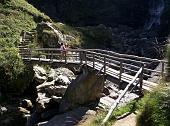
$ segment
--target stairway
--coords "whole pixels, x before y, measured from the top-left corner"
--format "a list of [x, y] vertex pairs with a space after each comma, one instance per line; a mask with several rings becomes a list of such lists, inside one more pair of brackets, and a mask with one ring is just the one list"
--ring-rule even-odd
[[35, 29], [34, 29], [29, 32], [24, 32], [21, 38], [19, 46], [18, 45], [20, 55], [23, 57], [29, 57], [30, 53], [29, 49], [28, 49], [30, 44], [33, 43], [33, 42], [36, 38], [36, 33], [37, 33]]

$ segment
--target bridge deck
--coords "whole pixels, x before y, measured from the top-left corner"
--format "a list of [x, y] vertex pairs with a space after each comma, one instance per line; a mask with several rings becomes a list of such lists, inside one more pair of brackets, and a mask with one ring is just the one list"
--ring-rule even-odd
[[[23, 60], [38, 62], [47, 62], [45, 63], [51, 62], [55, 64], [56, 63], [65, 64], [65, 60], [59, 60], [55, 59], [51, 60], [52, 59], [38, 58], [23, 58]], [[112, 69], [114, 68], [108, 68], [110, 67], [106, 66], [106, 72], [105, 74], [110, 77], [117, 79], [119, 79], [120, 71], [118, 70]], [[152, 88], [157, 86], [159, 84], [155, 83], [145, 80], [143, 80], [143, 87], [142, 87], [144, 90], [151, 91]], [[87, 66], [89, 66], [89, 67], [98, 71], [104, 72], [105, 71], [100, 69], [103, 67], [103, 66], [104, 65], [98, 62], [94, 62], [95, 65], [94, 66], [93, 68], [93, 62], [91, 61], [87, 61], [86, 64], [87, 62]], [[135, 77], [131, 75], [130, 75], [127, 73], [122, 73], [121, 81], [122, 80], [124, 82], [128, 83]], [[67, 60], [67, 64], [71, 64], [80, 65], [80, 60]], [[134, 84], [135, 85], [137, 84], [137, 80]], [[85, 63], [86, 62], [84, 61], [81, 63]]]

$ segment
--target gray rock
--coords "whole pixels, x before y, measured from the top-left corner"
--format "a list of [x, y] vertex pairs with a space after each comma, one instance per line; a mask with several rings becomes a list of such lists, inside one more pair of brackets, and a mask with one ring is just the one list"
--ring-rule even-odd
[[46, 109], [46, 107], [50, 106], [48, 105], [50, 102], [51, 98], [47, 97], [46, 94], [47, 93], [38, 93], [38, 98], [36, 100], [36, 112], [40, 113], [41, 112]]
[[21, 107], [18, 107], [19, 112], [23, 114], [30, 114], [30, 111], [25, 108]]
[[71, 83], [69, 79], [69, 77], [63, 75], [59, 75], [55, 80], [55, 85], [67, 85], [67, 86]]
[[44, 126], [49, 122], [47, 121], [43, 122], [41, 122], [36, 125], [38, 126]]
[[59, 75], [62, 75], [68, 77], [69, 81], [73, 81], [71, 80], [75, 79], [75, 77], [74, 73], [70, 70], [66, 68], [61, 68], [63, 67], [55, 69], [56, 73], [56, 77], [55, 75], [56, 79]]
[[8, 111], [6, 107], [4, 107], [0, 106], [0, 113], [1, 115]]
[[50, 86], [45, 89], [48, 93], [49, 95], [53, 95], [62, 96], [64, 95], [67, 88], [67, 86], [64, 86], [60, 85], [58, 86]]
[[39, 85], [36, 87], [37, 91], [40, 91], [44, 90], [44, 89], [54, 85], [55, 81], [54, 80], [50, 82], [44, 82], [44, 83]]
[[52, 96], [51, 95], [52, 100], [58, 103], [61, 101], [62, 97]]
[[114, 99], [117, 99], [119, 95], [117, 93], [113, 92], [108, 96]]
[[57, 115], [50, 120], [48, 122], [45, 126], [75, 126], [81, 119], [82, 121], [83, 116], [85, 116], [87, 111], [90, 109], [85, 107], [81, 107], [76, 109], [75, 109], [71, 111], [69, 111], [65, 113], [58, 115]]
[[47, 99], [43, 98], [45, 99], [41, 99], [37, 101], [36, 106], [36, 112], [40, 113], [44, 111], [49, 105], [50, 107], [50, 102], [51, 98], [45, 98]]
[[50, 71], [48, 75], [48, 80], [49, 82], [54, 80], [56, 75], [56, 73], [54, 69], [50, 69]]
[[72, 82], [68, 87], [64, 96], [62, 99], [59, 109], [60, 112], [64, 112], [70, 109], [76, 108], [77, 106], [82, 105], [86, 103], [90, 103], [90, 102], [98, 100], [101, 96], [104, 86], [105, 76], [101, 75], [96, 75], [96, 72], [94, 71], [89, 71], [84, 65], [83, 70], [83, 74], [79, 75], [76, 79], [77, 80], [72, 81]]
[[25, 99], [23, 99], [20, 104], [20, 106], [26, 109], [31, 110], [33, 108], [33, 104], [32, 104], [31, 100]]
[[34, 73], [35, 71], [34, 77], [37, 82], [42, 83], [46, 81], [47, 79], [46, 75], [47, 75], [45, 70], [41, 67], [37, 65], [33, 66]]

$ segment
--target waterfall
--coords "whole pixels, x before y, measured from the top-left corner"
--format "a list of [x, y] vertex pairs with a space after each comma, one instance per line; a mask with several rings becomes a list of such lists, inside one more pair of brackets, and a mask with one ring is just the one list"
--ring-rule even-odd
[[160, 25], [160, 18], [165, 6], [164, 0], [150, 0], [149, 3], [149, 14], [150, 16], [148, 22], [147, 20], [144, 27], [147, 31], [148, 30], [152, 28], [152, 26], [156, 26]]

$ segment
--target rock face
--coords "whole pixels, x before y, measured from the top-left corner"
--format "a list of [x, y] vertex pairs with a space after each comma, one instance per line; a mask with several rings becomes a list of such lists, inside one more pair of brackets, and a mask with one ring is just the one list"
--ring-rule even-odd
[[42, 0], [37, 2], [33, 0], [29, 0], [31, 3], [44, 12], [45, 12], [51, 17], [59, 20], [62, 22], [70, 23], [76, 25], [93, 25], [104, 24], [108, 26], [113, 26], [116, 24], [124, 24], [135, 27], [144, 25], [146, 16], [147, 16], [148, 6], [148, 0], [97, 0], [92, 0], [94, 1], [86, 0], [56, 0], [49, 0], [47, 5], [46, 0]]
[[34, 77], [37, 82], [42, 83], [46, 81], [47, 79], [46, 75], [46, 71], [41, 67], [40, 67], [37, 65], [33, 67], [33, 69], [35, 73]]
[[99, 100], [104, 87], [105, 77], [104, 75], [96, 75], [96, 72], [92, 71], [94, 72], [89, 71], [84, 65], [83, 67], [83, 74], [79, 75], [76, 79], [77, 80], [72, 81], [72, 82], [68, 87], [64, 96], [62, 99], [59, 109], [60, 112], [64, 112], [70, 109], [72, 109], [84, 104], [89, 103], [93, 101]]
[[38, 40], [40, 43], [42, 47], [58, 48], [60, 47], [60, 43], [69, 43], [76, 40], [75, 39], [73, 36], [62, 33], [56, 26], [51, 23], [47, 22], [41, 22], [43, 23], [39, 23], [36, 29], [37, 29], [38, 33]]
[[[74, 73], [68, 69], [67, 68], [63, 68], [51, 69], [50, 70], [48, 74], [43, 68], [38, 66], [34, 66], [35, 76], [35, 80], [39, 82], [40, 83], [41, 81], [41, 84], [36, 87], [38, 94], [36, 109], [38, 113], [39, 113], [43, 112], [46, 108], [50, 107], [51, 103], [51, 102], [55, 102], [59, 103], [62, 97], [65, 93], [66, 90], [68, 86], [75, 77]], [[42, 79], [43, 78], [45, 79]]]
[[[34, 78], [38, 83], [38, 85], [36, 87], [37, 93], [37, 97], [35, 107], [34, 106], [35, 110], [31, 115], [31, 117], [29, 117], [27, 124], [28, 126], [32, 126], [37, 123], [41, 120], [45, 120], [55, 115], [58, 111], [58, 107], [57, 107], [61, 100], [67, 88], [72, 81], [74, 78], [75, 80], [75, 76], [73, 72], [66, 68], [61, 68], [53, 69], [51, 68], [48, 72], [40, 66], [37, 65], [33, 67], [34, 69], [35, 74]], [[25, 105], [25, 107], [20, 107], [19, 109], [28, 114], [30, 113], [30, 111], [26, 111], [27, 109], [28, 104], [30, 103], [29, 100], [24, 100], [23, 102]]]

